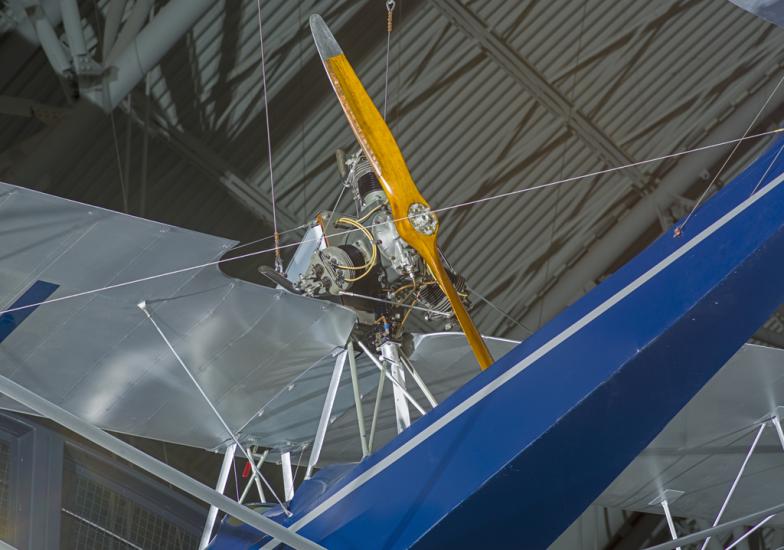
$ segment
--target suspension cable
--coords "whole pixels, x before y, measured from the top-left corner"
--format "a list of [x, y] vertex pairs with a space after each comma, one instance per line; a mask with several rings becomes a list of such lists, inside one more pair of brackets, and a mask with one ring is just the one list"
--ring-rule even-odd
[[270, 125], [268, 99], [268, 94], [266, 74], [263, 38], [261, 0], [257, 0], [257, 14], [259, 30], [263, 94], [268, 156], [269, 172], [271, 195], [271, 202], [275, 248], [275, 268], [278, 273], [283, 273], [283, 265], [280, 253], [280, 235], [278, 232], [276, 212], [276, 200], [275, 185], [273, 173], [273, 166]]
[[[572, 182], [647, 164], [657, 162], [711, 149], [746, 140], [750, 140], [784, 132], [784, 127], [773, 130], [677, 152], [627, 164], [549, 182], [542, 184], [514, 190], [469, 201], [459, 203], [436, 209], [431, 212], [440, 213], [514, 196]], [[1, 310], [0, 315], [28, 309], [92, 294], [138, 284], [165, 277], [227, 263], [272, 252], [281, 249], [299, 246], [304, 243], [317, 241], [321, 238], [309, 238], [290, 243], [282, 244], [277, 247], [254, 251], [228, 258], [224, 258], [153, 275], [48, 299], [34, 303]], [[350, 234], [360, 230], [354, 228], [332, 233], [333, 237]], [[365, 226], [368, 229], [389, 223], [385, 221]], [[403, 220], [407, 217], [391, 220], [395, 222]]]
[[384, 102], [383, 103], [383, 118], [386, 122], [387, 112], [389, 78], [389, 70], [390, 48], [391, 36], [393, 25], [393, 11], [395, 7], [395, 0], [386, 0], [387, 20], [387, 38], [386, 45], [385, 68]]

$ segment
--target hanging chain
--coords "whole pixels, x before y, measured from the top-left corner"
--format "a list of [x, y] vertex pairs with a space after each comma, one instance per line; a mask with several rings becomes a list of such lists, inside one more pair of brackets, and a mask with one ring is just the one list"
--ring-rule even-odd
[[389, 35], [392, 31], [393, 21], [393, 11], [395, 7], [395, 0], [386, 0], [387, 18], [387, 31]]
[[391, 34], [393, 26], [393, 13], [395, 6], [395, 0], [386, 0], [387, 20], [387, 36], [386, 51], [385, 74], [384, 101], [383, 106], [383, 117], [386, 121], [387, 111], [388, 92], [389, 78], [389, 67], [390, 45]]

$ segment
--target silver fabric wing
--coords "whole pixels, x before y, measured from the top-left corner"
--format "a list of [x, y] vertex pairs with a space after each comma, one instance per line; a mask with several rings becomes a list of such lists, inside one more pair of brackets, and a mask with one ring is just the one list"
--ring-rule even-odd
[[[344, 346], [355, 322], [354, 312], [340, 306], [229, 278], [215, 264], [48, 304], [33, 309], [1, 315], [0, 328], [5, 327], [5, 338], [0, 343], [0, 371], [9, 378], [100, 427], [119, 432], [210, 449], [220, 447], [230, 438], [137, 304], [142, 300], [233, 430], [264, 443], [268, 433], [242, 431], [268, 402], [281, 393], [291, 382]], [[0, 306], [4, 311], [38, 284], [58, 284], [52, 299], [215, 261], [236, 243], [0, 183]], [[17, 404], [2, 397], [0, 408], [24, 410]]]
[[[747, 344], [723, 367], [607, 489], [595, 503], [607, 507], [662, 514], [662, 507], [648, 505], [667, 490], [671, 491], [669, 506], [673, 515], [714, 521], [749, 450], [761, 423], [776, 413], [776, 407], [784, 402], [784, 350]], [[723, 516], [726, 521], [780, 504], [784, 478], [784, 450], [774, 427], [768, 422]], [[784, 525], [780, 516], [776, 516], [771, 522]]]

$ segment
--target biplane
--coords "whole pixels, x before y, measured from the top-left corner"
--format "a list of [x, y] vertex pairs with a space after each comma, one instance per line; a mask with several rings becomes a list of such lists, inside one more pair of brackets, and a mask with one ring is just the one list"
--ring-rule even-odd
[[[309, 24], [326, 73], [360, 147], [339, 157], [345, 187], [353, 194], [355, 212], [323, 211], [314, 220], [285, 269], [259, 268], [275, 286], [262, 286], [228, 277], [219, 269], [233, 242], [4, 184], [0, 185], [0, 296], [5, 307], [0, 315], [0, 408], [47, 416], [212, 506], [201, 546], [213, 548], [410, 548], [437, 548], [477, 543], [545, 549], [594, 501], [623, 508], [679, 514], [713, 518], [733, 477], [727, 466], [750, 434], [756, 447], [767, 425], [765, 464], [757, 464], [733, 502], [733, 515], [750, 514], [777, 503], [773, 486], [784, 465], [784, 439], [779, 420], [783, 351], [744, 344], [784, 299], [784, 164], [782, 139], [681, 223], [523, 342], [481, 336], [470, 318], [467, 285], [438, 247], [439, 219], [412, 179], [395, 139], [323, 20], [313, 15]], [[129, 434], [223, 452], [222, 484], [236, 456], [246, 459], [260, 503], [245, 506], [205, 486], [131, 447], [107, 432]], [[284, 495], [274, 498], [259, 469], [265, 459], [290, 464], [292, 450], [309, 450], [306, 479], [296, 490], [288, 478]], [[428, 333], [409, 333], [405, 324], [414, 309], [423, 312], [436, 329]], [[212, 539], [218, 509], [227, 513]]]

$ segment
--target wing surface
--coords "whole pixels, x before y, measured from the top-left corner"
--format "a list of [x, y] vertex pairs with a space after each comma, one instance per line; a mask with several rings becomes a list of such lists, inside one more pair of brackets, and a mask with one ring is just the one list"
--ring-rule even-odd
[[[137, 304], [145, 299], [152, 314], [234, 431], [246, 426], [270, 400], [301, 375], [345, 345], [355, 320], [354, 312], [340, 306], [229, 278], [213, 265], [6, 314], [0, 316], [0, 371], [6, 376], [94, 424], [110, 430], [210, 449], [221, 446], [229, 438]], [[4, 310], [21, 301], [34, 301], [37, 289], [53, 289], [52, 299], [218, 260], [235, 242], [86, 205], [0, 183], [0, 306]], [[17, 404], [2, 397], [0, 408], [25, 411]], [[264, 440], [264, 433], [250, 434]]]
[[[595, 503], [604, 506], [653, 513], [662, 513], [661, 507], [647, 505], [665, 490], [682, 491], [682, 495], [669, 504], [674, 516], [704, 519], [713, 522], [754, 439], [761, 419], [769, 418], [779, 404], [784, 403], [784, 350], [746, 344], [703, 388], [605, 491]], [[723, 516], [724, 520], [730, 520], [780, 503], [784, 466], [784, 451], [773, 427], [768, 423]], [[784, 525], [778, 516], [772, 522]]]

